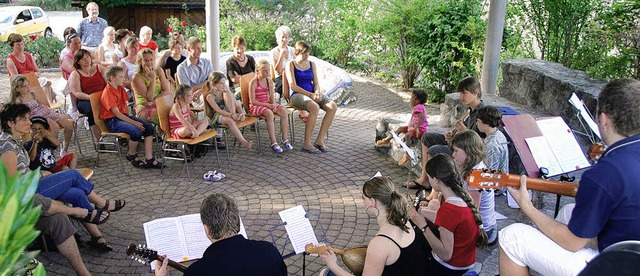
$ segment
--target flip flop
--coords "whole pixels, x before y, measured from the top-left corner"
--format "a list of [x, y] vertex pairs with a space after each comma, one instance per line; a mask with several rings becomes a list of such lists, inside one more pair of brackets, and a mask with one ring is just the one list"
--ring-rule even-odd
[[212, 179], [214, 175], [217, 172], [215, 171], [209, 171], [203, 175], [203, 180], [208, 181], [212, 181], [213, 183]]
[[312, 145], [320, 151], [320, 152], [325, 153], [330, 151], [324, 146], [318, 144], [314, 144]]
[[301, 151], [306, 153], [313, 154], [321, 154], [322, 152], [316, 148], [313, 150], [308, 149], [304, 148], [302, 148]]

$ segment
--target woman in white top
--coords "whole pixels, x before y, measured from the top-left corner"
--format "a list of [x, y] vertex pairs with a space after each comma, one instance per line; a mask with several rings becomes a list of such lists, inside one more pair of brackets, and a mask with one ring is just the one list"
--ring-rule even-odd
[[103, 39], [101, 44], [99, 45], [97, 50], [98, 60], [101, 65], [106, 66], [112, 65], [114, 64], [113, 60], [113, 56], [117, 48], [115, 44], [115, 29], [111, 26], [109, 26], [104, 29], [103, 34]]
[[125, 47], [124, 58], [119, 61], [117, 65], [124, 69], [125, 77], [125, 82], [124, 84], [126, 88], [131, 89], [131, 82], [133, 75], [137, 72], [136, 57], [139, 50], [138, 41], [136, 37], [129, 37], [125, 43]]

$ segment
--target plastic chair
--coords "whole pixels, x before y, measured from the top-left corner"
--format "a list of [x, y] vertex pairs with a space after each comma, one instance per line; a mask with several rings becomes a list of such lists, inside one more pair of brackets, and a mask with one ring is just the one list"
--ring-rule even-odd
[[[106, 124], [100, 117], [100, 112], [102, 108], [100, 100], [103, 92], [95, 92], [90, 95], [90, 101], [94, 119], [96, 125], [100, 127], [101, 132], [101, 136], [99, 137], [96, 149], [98, 154], [96, 161], [96, 167], [98, 166], [101, 153], [117, 153], [118, 157], [118, 162], [121, 168], [121, 170], [124, 174], [124, 166], [122, 163], [120, 144], [120, 139], [129, 139], [129, 135], [125, 133], [120, 132], [116, 133], [110, 131], [106, 125]], [[112, 146], [116, 149], [106, 149], [108, 148], [101, 149], [100, 145]], [[113, 139], [113, 142], [108, 141], [108, 139]]]
[[[156, 99], [156, 106], [161, 128], [164, 136], [162, 150], [163, 148], [163, 160], [181, 160], [185, 165], [187, 172], [187, 178], [191, 184], [191, 179], [189, 170], [189, 166], [187, 163], [187, 145], [197, 145], [212, 139], [217, 135], [216, 131], [211, 129], [206, 131], [196, 138], [188, 139], [177, 139], [171, 137], [169, 122], [169, 116], [171, 108], [173, 104], [173, 95], [165, 95], [167, 96], [160, 97]], [[220, 169], [220, 162], [218, 154], [218, 149], [215, 141], [205, 145], [209, 146], [213, 145], [215, 148], [216, 157], [218, 164], [218, 169]], [[171, 153], [180, 153], [182, 156], [170, 156]], [[163, 162], [161, 170], [161, 175], [163, 172], [165, 162]], [[176, 145], [176, 149], [170, 148], [172, 144]]]

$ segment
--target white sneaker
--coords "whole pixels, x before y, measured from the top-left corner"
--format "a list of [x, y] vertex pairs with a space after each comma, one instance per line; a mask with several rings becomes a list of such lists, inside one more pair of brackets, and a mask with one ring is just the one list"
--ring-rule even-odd
[[88, 118], [86, 117], [83, 118], [83, 123], [86, 130], [89, 130], [90, 128], [88, 120]]
[[64, 143], [60, 143], [60, 156], [61, 158], [65, 156], [68, 153], [63, 149], [64, 147]]

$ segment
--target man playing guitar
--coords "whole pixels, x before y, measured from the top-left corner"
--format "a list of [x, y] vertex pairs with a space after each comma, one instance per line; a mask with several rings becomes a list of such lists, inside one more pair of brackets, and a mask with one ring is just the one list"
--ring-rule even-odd
[[[640, 240], [640, 183], [640, 112], [637, 108], [637, 104], [640, 100], [640, 80], [620, 79], [608, 83], [598, 97], [597, 114], [597, 122], [604, 142], [608, 147], [599, 162], [583, 173], [574, 204], [563, 207], [556, 221], [533, 207], [528, 193], [518, 191], [526, 191], [526, 177], [520, 179], [520, 190], [508, 188], [524, 212], [537, 227], [537, 229], [525, 224], [512, 224], [501, 231], [499, 237], [500, 251], [499, 262], [501, 275], [528, 275], [530, 268], [544, 275], [576, 275], [586, 266], [587, 262], [605, 248], [617, 242], [628, 240]], [[597, 238], [597, 249], [588, 245]]]

